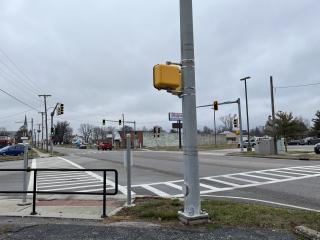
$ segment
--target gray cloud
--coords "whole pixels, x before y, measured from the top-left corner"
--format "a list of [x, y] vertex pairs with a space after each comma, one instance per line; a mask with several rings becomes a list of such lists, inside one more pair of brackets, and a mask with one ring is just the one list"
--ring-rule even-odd
[[[65, 115], [58, 118], [70, 121], [76, 130], [81, 121], [100, 125], [102, 117], [117, 119], [124, 113], [131, 120], [136, 120], [139, 127], [158, 125], [170, 128], [166, 113], [173, 111], [181, 112], [181, 102], [178, 98], [154, 89], [152, 85], [152, 65], [170, 60], [178, 61], [180, 57], [179, 32], [179, 1], [166, 0], [160, 1], [141, 0], [137, 1], [90, 1], [86, 0], [54, 1], [32, 1], [8, 0], [0, 2], [0, 46], [33, 80], [32, 86], [35, 92], [53, 94], [48, 104], [52, 106], [57, 102], [65, 102]], [[319, 82], [318, 62], [320, 33], [317, 24], [319, 20], [318, 11], [320, 4], [316, 0], [258, 1], [226, 1], [194, 0], [194, 16], [197, 104], [209, 104], [215, 99], [220, 101], [233, 100], [240, 96], [244, 115], [244, 87], [239, 78], [249, 75], [253, 78], [248, 81], [249, 107], [251, 126], [263, 125], [270, 112], [270, 99], [269, 76], [273, 75], [276, 86], [292, 85]], [[300, 88], [276, 89], [276, 110], [289, 111], [310, 119], [319, 108], [319, 86]], [[18, 79], [12, 77], [2, 78], [1, 71], [6, 71], [0, 61], [0, 82], [3, 88], [37, 107], [41, 106], [38, 98]], [[14, 121], [23, 119], [24, 112], [11, 118], [1, 118], [29, 109], [4, 95], [0, 95], [1, 104], [0, 123], [10, 129], [18, 128]], [[200, 129], [205, 125], [212, 126], [212, 109], [198, 110], [198, 124]], [[236, 106], [220, 107], [219, 116], [237, 112]], [[34, 117], [38, 123], [41, 117], [35, 112], [27, 112], [28, 118]], [[4, 56], [0, 55], [0, 60], [5, 60]]]

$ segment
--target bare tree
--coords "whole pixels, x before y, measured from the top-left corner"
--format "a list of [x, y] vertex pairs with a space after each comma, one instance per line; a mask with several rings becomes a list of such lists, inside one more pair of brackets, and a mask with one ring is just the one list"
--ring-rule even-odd
[[90, 124], [86, 123], [87, 124], [80, 124], [80, 126], [79, 131], [84, 138], [85, 142], [88, 143], [93, 131], [94, 126]]
[[233, 121], [236, 117], [236, 114], [233, 115], [230, 114], [220, 117], [220, 120], [223, 124], [222, 129], [225, 131], [232, 131], [233, 127]]
[[8, 131], [7, 130], [5, 127], [0, 127], [0, 135], [3, 136], [7, 136], [8, 135]]

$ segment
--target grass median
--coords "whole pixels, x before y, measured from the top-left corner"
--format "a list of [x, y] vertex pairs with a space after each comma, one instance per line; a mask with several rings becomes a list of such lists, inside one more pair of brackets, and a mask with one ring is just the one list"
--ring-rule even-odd
[[[208, 228], [229, 227], [257, 228], [262, 229], [272, 229], [292, 231], [295, 226], [304, 225], [318, 231], [320, 230], [320, 213], [312, 212], [308, 211], [273, 207], [254, 204], [239, 203], [232, 201], [210, 200], [204, 200], [202, 203], [202, 209], [209, 213], [210, 223], [203, 225]], [[178, 224], [177, 216], [177, 212], [183, 209], [183, 203], [178, 199], [144, 198], [137, 198], [135, 202], [136, 206], [122, 209], [113, 219], [117, 220], [137, 220], [160, 221], [163, 223], [174, 224]]]
[[306, 153], [302, 152], [303, 153], [296, 151], [298, 152], [290, 152], [283, 154], [273, 155], [275, 154], [265, 154], [253, 152], [245, 152], [229, 153], [225, 155], [230, 156], [251, 157], [270, 158], [279, 159], [300, 160], [320, 160], [320, 154], [315, 154], [311, 152]]
[[[197, 148], [199, 151], [212, 150], [217, 150], [228, 149], [237, 148], [237, 145], [233, 144], [220, 144], [216, 145], [212, 144], [207, 144], [205, 145], [198, 145]], [[168, 151], [181, 151], [183, 150], [178, 148], [180, 147], [176, 146], [161, 146], [157, 147], [147, 147], [147, 149], [151, 150]]]
[[[24, 156], [25, 155], [20, 155], [16, 156], [0, 156], [0, 162], [3, 161], [12, 161], [23, 160]], [[31, 150], [28, 151], [28, 159], [38, 158], [39, 156], [36, 151], [35, 151], [31, 149]]]

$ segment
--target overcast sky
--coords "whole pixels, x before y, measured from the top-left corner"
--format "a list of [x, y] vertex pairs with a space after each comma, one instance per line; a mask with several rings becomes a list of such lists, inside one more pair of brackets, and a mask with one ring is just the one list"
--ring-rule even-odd
[[[118, 120], [123, 112], [127, 120], [136, 121], [138, 128], [160, 125], [169, 130], [168, 112], [181, 112], [181, 100], [165, 92], [154, 89], [152, 79], [152, 68], [154, 64], [180, 60], [179, 0], [174, 0], [47, 0], [0, 0], [0, 48], [11, 58], [13, 64], [0, 51], [0, 88], [12, 94], [37, 109], [42, 110], [43, 106], [37, 94], [52, 94], [48, 101], [48, 106], [54, 106], [57, 101], [65, 104], [65, 114], [54, 119], [70, 121], [76, 131], [81, 123], [101, 124], [102, 118]], [[275, 86], [299, 85], [320, 82], [319, 60], [320, 52], [320, 2], [316, 0], [193, 0], [197, 105], [209, 104], [215, 101], [236, 100], [239, 96], [242, 101], [242, 113], [245, 117], [244, 85], [239, 79], [249, 75], [248, 87], [249, 110], [251, 127], [263, 125], [271, 112], [269, 76], [273, 74]], [[308, 87], [276, 89], [275, 98], [276, 110], [291, 111], [296, 116], [301, 116], [310, 120], [320, 108], [320, 84]], [[0, 125], [15, 131], [20, 125], [15, 121], [23, 121], [25, 113], [29, 120], [33, 116], [35, 123], [40, 123], [40, 115], [35, 111], [0, 92]], [[198, 128], [213, 127], [213, 111], [209, 108], [198, 110]], [[236, 105], [220, 106], [217, 117], [237, 113]], [[19, 72], [14, 64], [18, 66], [28, 77]]]

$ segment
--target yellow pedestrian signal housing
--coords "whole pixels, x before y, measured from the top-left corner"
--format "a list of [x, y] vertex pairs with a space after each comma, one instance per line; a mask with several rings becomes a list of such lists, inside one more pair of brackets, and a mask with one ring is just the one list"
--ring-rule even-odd
[[218, 101], [214, 101], [213, 106], [214, 110], [217, 111], [218, 109]]
[[176, 65], [156, 64], [153, 68], [153, 83], [155, 88], [159, 90], [164, 89], [162, 90], [177, 91], [181, 91], [182, 87], [181, 73], [181, 69], [180, 66]]

